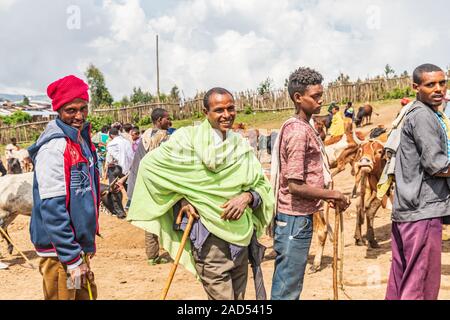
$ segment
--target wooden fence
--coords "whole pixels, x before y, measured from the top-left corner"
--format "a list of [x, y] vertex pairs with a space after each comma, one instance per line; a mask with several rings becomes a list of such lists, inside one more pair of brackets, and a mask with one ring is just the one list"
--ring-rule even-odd
[[[400, 77], [402, 78], [384, 79], [380, 79], [363, 82], [330, 86], [325, 89], [324, 96], [324, 104], [326, 105], [334, 101], [341, 103], [352, 101], [356, 103], [370, 102], [384, 99], [386, 94], [396, 89], [404, 90], [412, 85], [410, 77]], [[113, 122], [132, 123], [136, 123], [145, 116], [150, 116], [154, 109], [160, 107], [169, 111], [173, 118], [177, 120], [191, 118], [201, 114], [203, 105], [202, 99], [195, 99], [187, 101], [182, 105], [175, 103], [157, 103], [137, 105], [121, 108], [96, 109], [91, 112], [92, 115], [97, 116], [110, 117]], [[254, 91], [235, 92], [236, 107], [238, 112], [242, 112], [249, 108], [255, 112], [266, 112], [279, 111], [293, 109], [293, 104], [286, 90], [276, 90], [262, 96]], [[11, 137], [16, 137], [19, 143], [34, 141], [38, 134], [43, 131], [47, 122], [43, 121], [34, 123], [24, 124], [12, 127], [0, 127], [0, 144], [8, 144]]]
[[3, 145], [10, 143], [10, 139], [14, 137], [16, 138], [18, 143], [34, 142], [44, 130], [47, 125], [49, 121], [40, 121], [42, 122], [37, 122], [18, 125], [14, 126], [10, 126], [0, 127], [0, 144]]
[[191, 118], [202, 112], [202, 98], [188, 101], [182, 105], [174, 103], [159, 103], [145, 104], [121, 108], [96, 109], [91, 112], [92, 116], [112, 117], [113, 122], [132, 123], [136, 123], [145, 116], [149, 117], [154, 109], [159, 108], [164, 108], [171, 114], [173, 119], [179, 120]]

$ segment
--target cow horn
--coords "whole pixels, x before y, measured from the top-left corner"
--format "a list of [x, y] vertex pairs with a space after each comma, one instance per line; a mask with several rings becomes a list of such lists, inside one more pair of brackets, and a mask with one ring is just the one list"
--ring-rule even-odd
[[109, 187], [109, 192], [113, 192], [116, 185], [119, 179], [120, 178], [116, 177]]

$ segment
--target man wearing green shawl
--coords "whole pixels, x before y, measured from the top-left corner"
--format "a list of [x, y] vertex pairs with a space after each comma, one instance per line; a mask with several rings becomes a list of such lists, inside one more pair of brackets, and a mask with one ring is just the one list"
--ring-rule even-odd
[[231, 130], [236, 114], [233, 95], [223, 88], [213, 88], [204, 97], [204, 112], [207, 118], [202, 124], [196, 127], [185, 127], [176, 131], [168, 142], [147, 154], [141, 162], [138, 173], [132, 202], [127, 219], [134, 225], [159, 236], [162, 245], [174, 258], [179, 248], [182, 232], [174, 231], [174, 213], [181, 212], [196, 218], [190, 237], [191, 241], [184, 249], [180, 262], [190, 271], [199, 276], [209, 299], [224, 300], [244, 299], [248, 272], [248, 247], [254, 235], [259, 238], [272, 220], [274, 209], [274, 196], [269, 182], [264, 175], [262, 167], [248, 142]]

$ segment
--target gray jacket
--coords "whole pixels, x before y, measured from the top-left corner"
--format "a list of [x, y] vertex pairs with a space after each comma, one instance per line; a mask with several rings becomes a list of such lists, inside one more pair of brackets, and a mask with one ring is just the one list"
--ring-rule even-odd
[[432, 109], [421, 102], [416, 101], [407, 114], [402, 130], [400, 143], [395, 166], [395, 177], [396, 181], [394, 202], [392, 216], [393, 222], [413, 222], [427, 219], [443, 217], [450, 215], [450, 179], [434, 177], [439, 173], [446, 172], [450, 164], [447, 152], [447, 137], [437, 118], [435, 113]]

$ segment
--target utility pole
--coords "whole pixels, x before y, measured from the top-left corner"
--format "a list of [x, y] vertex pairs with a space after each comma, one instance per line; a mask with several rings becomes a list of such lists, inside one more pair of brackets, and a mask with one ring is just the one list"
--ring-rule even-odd
[[159, 104], [160, 102], [160, 83], [159, 66], [159, 35], [156, 35], [156, 51], [157, 69], [157, 100]]

